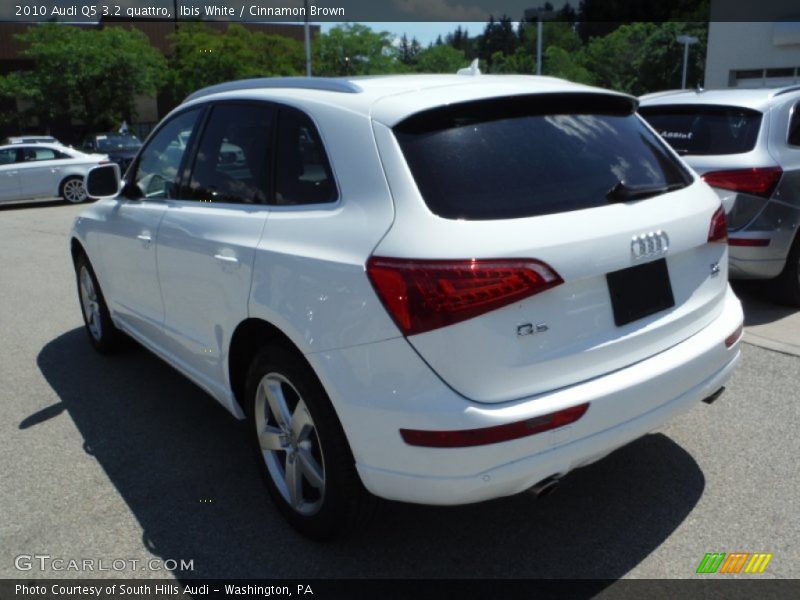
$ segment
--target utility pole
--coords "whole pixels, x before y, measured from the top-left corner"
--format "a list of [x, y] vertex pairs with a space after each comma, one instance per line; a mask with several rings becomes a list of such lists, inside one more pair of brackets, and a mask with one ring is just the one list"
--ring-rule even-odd
[[682, 84], [681, 89], [686, 89], [686, 88], [688, 57], [689, 46], [698, 42], [699, 41], [697, 37], [685, 35], [679, 35], [676, 39], [677, 42], [684, 44], [683, 68], [682, 71]]
[[526, 21], [536, 21], [537, 25], [536, 74], [541, 76], [542, 72], [542, 58], [543, 36], [543, 21], [553, 19], [556, 15], [556, 11], [552, 10], [538, 9], [528, 9], [524, 11], [524, 17]]
[[310, 36], [309, 13], [309, 5], [308, 0], [304, 0], [305, 15], [304, 26], [304, 39], [305, 49], [306, 71], [306, 76], [311, 77], [312, 73], [311, 45]]

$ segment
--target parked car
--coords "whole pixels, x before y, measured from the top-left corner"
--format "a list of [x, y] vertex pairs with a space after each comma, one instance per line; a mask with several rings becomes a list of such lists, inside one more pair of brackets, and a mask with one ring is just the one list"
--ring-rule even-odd
[[800, 225], [800, 85], [778, 89], [733, 89], [706, 91], [682, 91], [654, 94], [642, 97], [640, 113], [704, 180], [713, 187], [723, 202], [729, 226], [730, 277], [740, 279], [769, 279], [779, 300], [800, 307], [800, 237], [797, 233]]
[[[556, 79], [521, 76], [428, 75], [348, 79], [298, 78], [249, 80], [214, 86], [192, 95], [157, 127], [121, 182], [117, 165], [96, 168], [86, 179], [91, 195], [101, 198], [76, 219], [70, 243], [89, 342], [101, 353], [112, 352], [124, 331], [203, 388], [247, 426], [270, 493], [281, 513], [301, 532], [315, 538], [333, 537], [367, 518], [378, 497], [417, 503], [446, 505], [476, 502], [529, 490], [545, 494], [566, 474], [657, 428], [674, 415], [719, 394], [738, 360], [743, 314], [727, 283], [726, 221], [718, 198], [635, 113], [636, 98]], [[236, 146], [233, 170], [226, 147]]]
[[30, 144], [34, 143], [57, 144], [61, 145], [61, 142], [52, 136], [38, 135], [27, 135], [25, 136], [14, 136], [5, 138], [0, 144], [4, 145], [17, 144]]
[[91, 168], [108, 161], [105, 155], [88, 155], [73, 149], [55, 144], [35, 143], [37, 144], [16, 144], [0, 146], [0, 202], [34, 199], [60, 197], [70, 202], [78, 203], [87, 200], [84, 185], [84, 177]]
[[117, 163], [120, 167], [123, 174], [136, 155], [142, 144], [138, 137], [132, 134], [125, 133], [125, 134], [109, 132], [103, 133], [92, 134], [86, 137], [81, 145], [81, 149], [85, 152], [92, 153], [99, 153], [107, 155], [111, 161]]

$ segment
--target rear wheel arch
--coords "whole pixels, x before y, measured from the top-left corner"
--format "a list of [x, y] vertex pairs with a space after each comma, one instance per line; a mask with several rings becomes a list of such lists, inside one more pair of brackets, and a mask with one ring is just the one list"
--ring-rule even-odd
[[280, 329], [268, 321], [258, 318], [248, 318], [241, 322], [236, 328], [231, 338], [228, 355], [228, 372], [230, 385], [235, 400], [244, 414], [246, 407], [245, 389], [248, 370], [253, 359], [260, 349], [269, 344], [281, 346], [288, 352], [295, 354], [307, 363], [312, 372], [316, 373], [296, 344]]

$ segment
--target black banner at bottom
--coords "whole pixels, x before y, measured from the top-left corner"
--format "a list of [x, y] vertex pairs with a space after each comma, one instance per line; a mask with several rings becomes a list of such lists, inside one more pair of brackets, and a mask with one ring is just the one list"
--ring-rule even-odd
[[627, 580], [459, 580], [445, 579], [423, 580], [361, 579], [327, 580], [314, 579], [302, 580], [182, 580], [82, 579], [0, 580], [0, 600], [24, 599], [37, 600], [81, 600], [95, 598], [106, 600], [137, 599], [141, 600], [234, 599], [311, 599], [318, 600], [339, 599], [420, 600], [452, 598], [456, 600], [488, 599], [495, 600], [536, 600], [554, 598], [625, 598], [654, 600], [680, 598], [768, 599], [800, 598], [800, 580], [754, 579], [726, 579], [714, 576], [706, 579], [662, 580], [631, 579]]

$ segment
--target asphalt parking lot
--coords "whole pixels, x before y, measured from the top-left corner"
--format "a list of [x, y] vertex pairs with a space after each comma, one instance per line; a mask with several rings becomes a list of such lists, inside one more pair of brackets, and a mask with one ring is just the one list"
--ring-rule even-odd
[[[701, 404], [666, 427], [569, 476], [554, 494], [538, 501], [526, 495], [460, 508], [436, 508], [387, 503], [371, 528], [344, 542], [316, 545], [297, 536], [274, 511], [258, 477], [240, 425], [202, 391], [141, 348], [109, 359], [92, 352], [83, 332], [68, 251], [68, 228], [81, 207], [54, 203], [0, 208], [0, 334], [3, 344], [0, 379], [0, 577], [79, 577], [82, 573], [15, 569], [15, 556], [41, 553], [67, 559], [193, 559], [194, 571], [174, 574], [189, 577], [320, 578], [332, 577], [692, 578], [705, 552], [769, 552], [775, 555], [762, 577], [800, 578], [800, 531], [797, 458], [800, 454], [800, 357], [792, 353], [793, 337], [800, 331], [797, 314], [765, 303], [753, 285], [742, 291], [747, 300], [748, 332], [741, 362], [725, 394], [711, 406]], [[98, 576], [165, 577], [165, 571], [94, 572]]]

